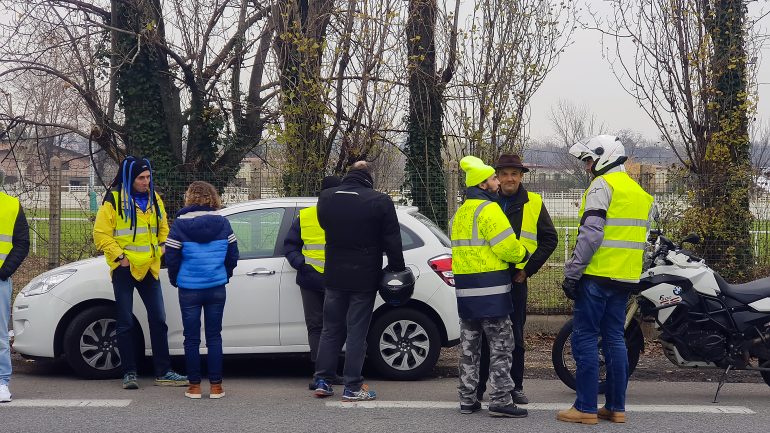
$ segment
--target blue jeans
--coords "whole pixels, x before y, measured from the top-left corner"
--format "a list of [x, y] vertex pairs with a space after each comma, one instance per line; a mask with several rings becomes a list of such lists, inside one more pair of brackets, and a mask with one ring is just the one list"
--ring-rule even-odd
[[9, 383], [11, 377], [12, 369], [9, 336], [9, 324], [11, 309], [12, 287], [11, 278], [4, 280], [0, 280], [0, 385]]
[[223, 315], [226, 298], [226, 290], [224, 285], [206, 289], [188, 289], [178, 288], [179, 300], [184, 331], [184, 348], [188, 379], [191, 384], [199, 384], [201, 380], [200, 343], [201, 311], [203, 311], [205, 322], [205, 332], [207, 349], [208, 373], [210, 383], [222, 383], [223, 358], [222, 341], [221, 335]]
[[355, 392], [360, 390], [364, 380], [361, 374], [367, 347], [366, 340], [372, 316], [377, 291], [356, 292], [326, 289], [323, 311], [323, 328], [321, 333], [317, 358], [315, 377], [331, 382], [336, 376], [339, 354], [344, 343], [346, 345], [345, 360], [343, 370], [345, 388]]
[[605, 407], [613, 412], [625, 412], [625, 397], [628, 380], [628, 366], [627, 351], [624, 339], [624, 330], [625, 312], [628, 296], [626, 292], [595, 281], [588, 278], [582, 278], [578, 283], [578, 290], [574, 308], [573, 331], [571, 338], [572, 350], [576, 365], [576, 392], [577, 396], [574, 407], [582, 412], [597, 413], [598, 378], [599, 372], [598, 347], [598, 336], [602, 337], [602, 350], [605, 358], [607, 386]]
[[154, 371], [157, 378], [166, 374], [170, 369], [170, 361], [167, 337], [168, 329], [166, 322], [161, 286], [158, 280], [148, 273], [142, 281], [138, 281], [131, 275], [129, 267], [117, 267], [112, 274], [112, 281], [116, 304], [116, 316], [117, 321], [116, 332], [117, 341], [123, 373], [133, 373], [137, 372], [135, 348], [136, 338], [134, 334], [133, 300], [134, 288], [138, 292], [145, 306], [147, 313], [153, 356]]

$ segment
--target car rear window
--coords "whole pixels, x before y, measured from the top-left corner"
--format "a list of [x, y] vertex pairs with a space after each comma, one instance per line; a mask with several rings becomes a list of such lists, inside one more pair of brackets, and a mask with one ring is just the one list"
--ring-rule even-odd
[[451, 240], [444, 231], [440, 228], [431, 220], [425, 216], [418, 212], [414, 212], [409, 214], [426, 226], [438, 239], [442, 245], [448, 248], [451, 248]]

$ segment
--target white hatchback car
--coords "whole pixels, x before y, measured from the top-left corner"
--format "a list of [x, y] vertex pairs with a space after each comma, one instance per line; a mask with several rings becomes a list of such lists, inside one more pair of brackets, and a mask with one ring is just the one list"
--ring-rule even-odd
[[[315, 204], [316, 198], [283, 198], [252, 201], [225, 208], [218, 212], [229, 220], [238, 239], [241, 258], [228, 285], [222, 332], [224, 354], [264, 354], [309, 352], [307, 334], [299, 288], [295, 282], [296, 272], [283, 256], [283, 240], [299, 209]], [[63, 356], [77, 375], [88, 379], [120, 377], [120, 357], [115, 338], [114, 299], [108, 268], [102, 256], [58, 267], [35, 278], [16, 296], [13, 308], [14, 349], [27, 358], [55, 358]], [[413, 298], [406, 305], [395, 308], [385, 305], [378, 296], [368, 336], [368, 362], [384, 377], [397, 380], [410, 380], [422, 377], [435, 366], [442, 346], [451, 346], [459, 342], [459, 321], [453, 284], [450, 242], [444, 233], [427, 218], [411, 207], [397, 207], [405, 261], [417, 277]], [[160, 276], [167, 318], [169, 347], [172, 355], [183, 355], [183, 333], [177, 290], [171, 286], [164, 268]], [[137, 342], [148, 356], [152, 354], [145, 308], [135, 293], [134, 315], [142, 333]], [[201, 352], [207, 351], [203, 340]]]

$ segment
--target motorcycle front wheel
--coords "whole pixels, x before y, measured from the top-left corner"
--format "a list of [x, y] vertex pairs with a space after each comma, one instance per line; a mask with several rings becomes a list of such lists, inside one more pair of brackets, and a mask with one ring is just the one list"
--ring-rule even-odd
[[[573, 325], [573, 321], [571, 318], [561, 329], [557, 335], [552, 348], [552, 362], [556, 373], [559, 378], [565, 385], [574, 390], [576, 389], [576, 381], [575, 377], [576, 367], [574, 359], [572, 355], [571, 340]], [[640, 354], [644, 346], [644, 339], [638, 321], [633, 320], [625, 332], [625, 336], [628, 358], [628, 374], [631, 375], [635, 369], [639, 360]], [[599, 357], [599, 393], [602, 394], [606, 392], [606, 364], [601, 349], [601, 336], [598, 345]]]

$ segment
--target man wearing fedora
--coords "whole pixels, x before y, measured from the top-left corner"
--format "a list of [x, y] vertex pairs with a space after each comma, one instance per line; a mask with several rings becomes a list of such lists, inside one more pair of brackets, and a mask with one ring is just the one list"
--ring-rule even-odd
[[[514, 389], [511, 393], [515, 404], [527, 404], [529, 401], [523, 390], [524, 354], [525, 350], [523, 330], [526, 319], [526, 309], [528, 289], [527, 279], [538, 272], [557, 247], [558, 239], [556, 230], [539, 194], [527, 191], [522, 183], [523, 174], [529, 171], [523, 164], [519, 156], [512, 154], [501, 154], [495, 168], [500, 183], [499, 204], [509, 221], [517, 237], [531, 255], [528, 261], [513, 265], [509, 268], [512, 281], [511, 297], [513, 304], [513, 312], [510, 316], [512, 322], [515, 344], [512, 353], [511, 377], [514, 383]], [[487, 344], [481, 343], [482, 350], [479, 386], [476, 393], [480, 401], [484, 393], [488, 377], [489, 352]]]

